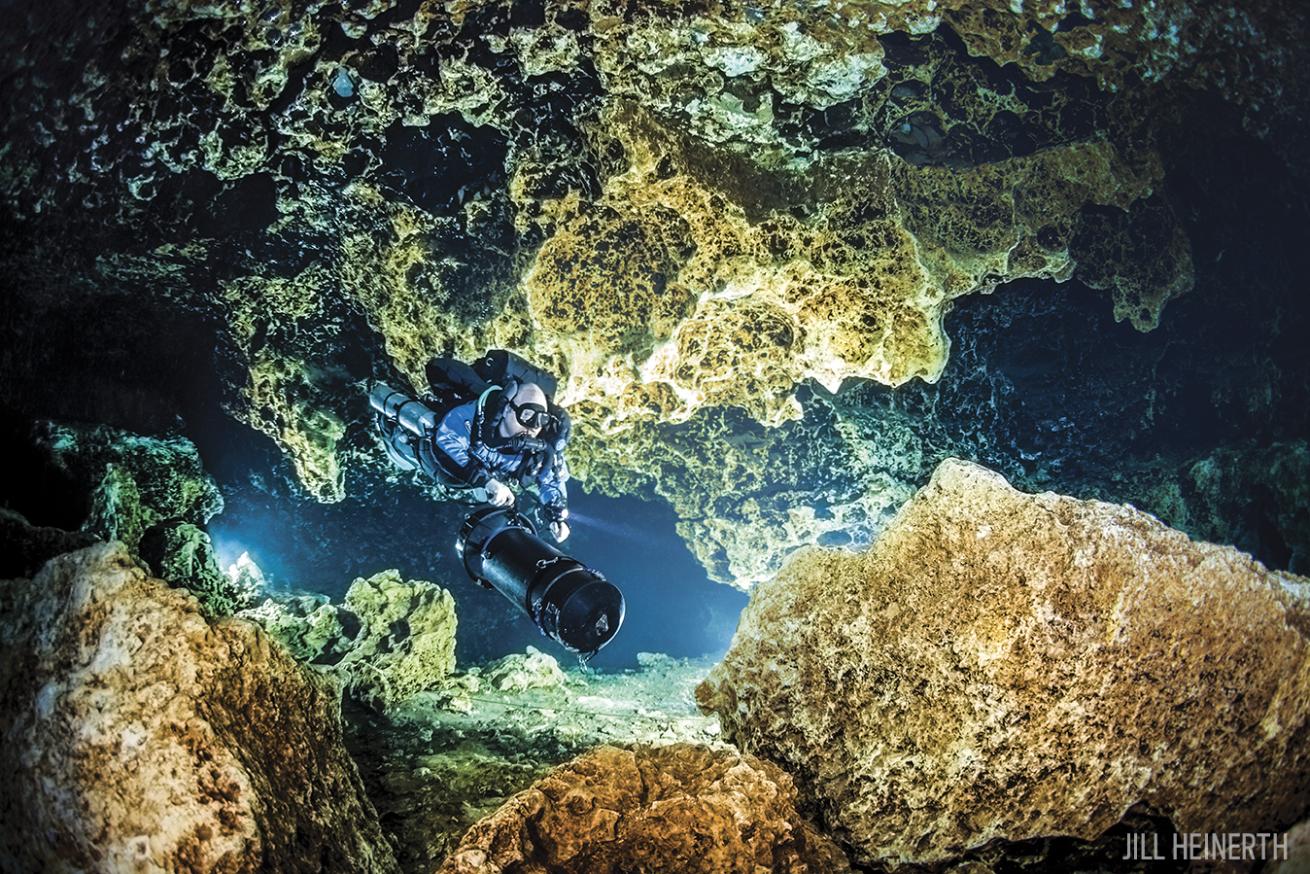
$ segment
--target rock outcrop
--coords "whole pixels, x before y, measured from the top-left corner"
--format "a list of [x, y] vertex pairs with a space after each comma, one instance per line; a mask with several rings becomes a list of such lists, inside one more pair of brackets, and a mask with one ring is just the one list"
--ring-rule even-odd
[[254, 624], [232, 618], [210, 623], [193, 598], [151, 577], [136, 565], [120, 543], [97, 545], [53, 559], [34, 579], [0, 582], [0, 768], [6, 776], [6, 790], [0, 798], [0, 870], [300, 871], [394, 871], [395, 863], [354, 765], [343, 747], [337, 691], [299, 665]]
[[417, 693], [437, 685], [455, 670], [455, 641], [457, 622], [453, 597], [446, 589], [424, 581], [404, 581], [396, 570], [387, 570], [368, 578], [355, 579], [347, 593], [343, 604], [362, 624], [350, 649], [339, 664], [338, 669], [348, 674], [347, 685], [358, 697], [384, 709]]
[[106, 426], [84, 427], [45, 421], [37, 426], [36, 441], [48, 455], [52, 464], [82, 486], [88, 495], [88, 513], [82, 529], [107, 540], [119, 540], [135, 551], [143, 534], [153, 525], [174, 520], [202, 526], [223, 509], [223, 501], [216, 484], [205, 470], [193, 442], [181, 436], [152, 436], [137, 434]]
[[309, 595], [282, 596], [266, 599], [261, 605], [242, 612], [243, 616], [259, 623], [303, 662], [330, 667], [353, 697], [379, 710], [391, 709], [417, 693], [438, 687], [455, 670], [455, 642], [457, 623], [454, 600], [448, 591], [426, 581], [404, 581], [396, 570], [386, 570], [367, 578], [355, 579], [340, 606], [331, 604], [326, 597]]
[[676, 744], [664, 747], [600, 747], [560, 767], [472, 827], [440, 871], [444, 874], [490, 874], [507, 871], [571, 874], [617, 874], [629, 871], [678, 871], [687, 874], [747, 874], [849, 871], [849, 866], [841, 850], [796, 813], [796, 792], [790, 778], [774, 765], [750, 756], [688, 744]]
[[1059, 834], [1093, 840], [1139, 803], [1187, 832], [1272, 831], [1298, 823], [1310, 805], [1310, 579], [1271, 572], [1235, 549], [1194, 542], [1131, 507], [1014, 491], [1000, 476], [975, 465], [949, 459], [863, 555], [815, 549], [797, 555], [776, 578], [756, 588], [728, 654], [697, 692], [701, 705], [719, 715], [727, 735], [745, 750], [781, 763], [818, 804], [827, 827], [870, 863], [942, 862], [995, 839], [1014, 841]]
[[[966, 304], [1022, 280], [1095, 289], [1095, 312], [1144, 330], [1167, 328], [1194, 287], [1233, 309], [1252, 337], [1304, 334], [1295, 274], [1259, 273], [1225, 252], [1295, 249], [1301, 196], [1278, 196], [1299, 167], [1310, 88], [1307, 9], [1278, 0], [1175, 0], [1074, 9], [1066, 0], [687, 3], [319, 3], [260, 11], [239, 3], [120, 4], [93, 18], [66, 0], [25, 7], [0, 39], [0, 130], [9, 146], [0, 164], [1, 270], [13, 279], [16, 315], [0, 327], [16, 377], [3, 384], [62, 408], [114, 373], [166, 397], [193, 397], [188, 372], [212, 373], [210, 401], [278, 446], [296, 495], [325, 503], [364, 498], [391, 466], [361, 420], [360, 385], [380, 376], [418, 390], [430, 355], [480, 356], [489, 346], [510, 348], [556, 373], [578, 429], [569, 463], [590, 488], [668, 499], [694, 552], [715, 578], [748, 589], [801, 544], [843, 536], [864, 544], [932, 467], [912, 473], [849, 419], [832, 428], [824, 394], [861, 380], [903, 388], [961, 377], [946, 370], [976, 340], [948, 320]], [[1171, 390], [1169, 370], [1104, 353], [1114, 391], [1155, 398], [1139, 421], [1106, 423], [1099, 400], [1077, 414], [1112, 442], [1129, 427], [1193, 415], [1201, 390]], [[1256, 362], [1188, 331], [1154, 340], [1184, 375], [1201, 358], [1248, 389], [1251, 370], [1294, 376], [1297, 362]], [[969, 431], [970, 414], [930, 397], [902, 437], [918, 446], [940, 422]], [[1085, 324], [1082, 310], [1049, 307], [1038, 332]], [[1282, 421], [1308, 405], [1291, 391], [1261, 421]], [[1235, 211], [1223, 177], [1264, 194]], [[1034, 450], [996, 440], [1016, 468], [1035, 460]], [[1242, 215], [1244, 227], [1201, 230], [1219, 213]], [[106, 503], [131, 495], [121, 476], [107, 483]], [[156, 374], [135, 345], [169, 353]], [[1004, 384], [970, 405], [1005, 406]], [[1006, 344], [1048, 362], [1027, 336]], [[116, 535], [131, 541], [140, 526], [127, 517]], [[75, 337], [75, 351], [33, 336]], [[1099, 326], [1097, 340], [1129, 341]], [[51, 46], [37, 63], [28, 46]], [[731, 502], [717, 500], [728, 474]]]
[[[78, 531], [82, 546], [91, 540], [120, 541], [136, 557], [145, 561], [155, 575], [196, 595], [211, 617], [226, 616], [253, 605], [261, 587], [222, 574], [209, 533], [202, 527], [224, 508], [219, 488], [204, 468], [195, 444], [178, 434], [157, 436], [139, 434], [107, 426], [82, 426], [46, 421], [36, 423], [31, 439], [46, 465], [70, 486], [69, 498], [83, 505], [69, 510], [85, 512]], [[17, 532], [23, 541], [37, 540], [52, 557], [58, 540], [29, 530]], [[62, 539], [71, 543], [80, 539], [70, 535]]]
[[71, 532], [57, 527], [32, 525], [19, 513], [0, 506], [0, 543], [4, 546], [0, 553], [0, 578], [32, 576], [51, 558], [62, 553], [86, 547], [94, 543], [97, 538], [84, 532]]
[[404, 870], [433, 872], [454, 851], [469, 828], [557, 766], [602, 745], [667, 744], [681, 742], [714, 749], [728, 749], [719, 736], [718, 721], [697, 711], [693, 691], [712, 665], [712, 659], [693, 662], [646, 658], [640, 671], [616, 673], [588, 671], [575, 664], [561, 668], [567, 681], [554, 685], [531, 685], [503, 691], [476, 666], [448, 681], [439, 691], [417, 695], [384, 715], [362, 710], [348, 710], [346, 740]]
[[523, 654], [513, 653], [495, 661], [483, 670], [481, 678], [492, 687], [503, 692], [514, 692], [537, 688], [549, 689], [564, 686], [568, 679], [553, 656], [529, 646]]

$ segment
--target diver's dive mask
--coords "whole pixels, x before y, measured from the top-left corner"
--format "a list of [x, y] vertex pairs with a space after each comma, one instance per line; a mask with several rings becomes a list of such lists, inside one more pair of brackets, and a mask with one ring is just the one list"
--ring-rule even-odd
[[512, 410], [519, 424], [526, 428], [544, 429], [549, 422], [550, 417], [546, 408], [539, 404], [529, 402], [522, 404], [516, 404], [511, 400], [506, 402]]

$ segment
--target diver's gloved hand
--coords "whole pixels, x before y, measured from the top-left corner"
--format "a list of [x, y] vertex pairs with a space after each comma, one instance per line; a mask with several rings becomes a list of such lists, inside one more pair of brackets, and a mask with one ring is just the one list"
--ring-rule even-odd
[[496, 479], [489, 479], [484, 487], [489, 503], [497, 507], [508, 507], [513, 505], [515, 498], [513, 493], [508, 486]]
[[549, 526], [552, 535], [557, 542], [562, 542], [567, 539], [570, 533], [570, 528], [564, 520], [568, 517], [568, 512], [567, 508], [551, 508], [550, 513], [552, 517]]

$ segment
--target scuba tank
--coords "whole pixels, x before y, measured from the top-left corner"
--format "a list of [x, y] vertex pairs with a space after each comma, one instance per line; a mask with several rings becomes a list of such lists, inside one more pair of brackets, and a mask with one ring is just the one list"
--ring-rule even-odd
[[[528, 453], [536, 459], [522, 473], [528, 479], [544, 464], [563, 470], [563, 452], [572, 429], [567, 412], [554, 404], [552, 397], [558, 383], [554, 377], [507, 350], [492, 350], [471, 365], [450, 357], [434, 357], [424, 367], [430, 390], [418, 398], [380, 382], [370, 390], [370, 404], [388, 456], [403, 471], [419, 470], [442, 483], [460, 486], [459, 472], [451, 469], [449, 460], [434, 446], [434, 437], [442, 419], [453, 408], [476, 398], [479, 402], [470, 437], [472, 447], [484, 442], [495, 448]], [[525, 381], [535, 383], [545, 391], [551, 422], [537, 439], [521, 435], [511, 438], [498, 438], [490, 428], [501, 407], [498, 395]]]
[[480, 397], [489, 389], [500, 384], [493, 380], [485, 379], [467, 364], [454, 358], [442, 357], [434, 357], [425, 366], [425, 375], [429, 384], [434, 406], [444, 412], [463, 402]]

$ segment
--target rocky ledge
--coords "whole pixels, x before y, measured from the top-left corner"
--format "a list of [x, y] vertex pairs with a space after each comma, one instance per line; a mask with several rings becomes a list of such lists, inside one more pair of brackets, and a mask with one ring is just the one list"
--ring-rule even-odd
[[816, 549], [798, 554], [777, 578], [756, 588], [728, 654], [697, 692], [701, 706], [720, 715], [726, 737], [746, 751], [779, 762], [818, 803], [826, 828], [869, 864], [942, 863], [990, 842], [1067, 835], [1093, 841], [1133, 809], [1166, 818], [1184, 832], [1268, 832], [1286, 829], [1304, 817], [1310, 804], [1310, 619], [1306, 578], [1272, 572], [1236, 549], [1195, 542], [1134, 508], [1047, 494], [1025, 495], [985, 468], [954, 460], [943, 463], [866, 554]]
[[628, 871], [668, 871], [737, 874], [826, 872], [830, 874], [851, 870], [841, 850], [796, 813], [797, 794], [790, 778], [774, 765], [749, 756], [685, 743], [661, 747], [600, 747], [555, 770], [473, 827], [440, 870], [441, 874], [488, 874], [505, 871], [610, 874]]
[[354, 765], [343, 746], [338, 691], [300, 665], [253, 623], [234, 619], [208, 622], [196, 599], [143, 572], [120, 543], [108, 543], [57, 557], [31, 580], [0, 581], [0, 769], [7, 787], [0, 799], [0, 869], [17, 871], [68, 870], [390, 872], [397, 867]]

